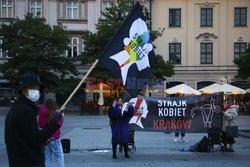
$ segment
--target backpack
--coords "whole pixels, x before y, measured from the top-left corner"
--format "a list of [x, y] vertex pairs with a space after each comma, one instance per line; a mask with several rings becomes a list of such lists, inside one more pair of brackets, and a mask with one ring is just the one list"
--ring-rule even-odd
[[199, 141], [198, 149], [197, 147], [198, 152], [210, 152], [210, 144], [209, 140], [207, 136], [204, 136], [200, 142]]

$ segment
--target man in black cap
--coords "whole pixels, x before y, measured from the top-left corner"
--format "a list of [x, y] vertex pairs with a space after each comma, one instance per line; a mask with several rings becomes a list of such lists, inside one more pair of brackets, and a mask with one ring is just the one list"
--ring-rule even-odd
[[39, 108], [36, 104], [39, 98], [40, 94], [39, 90], [41, 85], [40, 78], [36, 75], [30, 75], [22, 78], [20, 82], [20, 87], [18, 92], [20, 96], [16, 102], [12, 106], [6, 117], [5, 124], [5, 140], [7, 151], [9, 163], [9, 167], [36, 167], [45, 166], [44, 163], [45, 160], [44, 155], [44, 145], [56, 130], [60, 128], [59, 123], [60, 118], [63, 117], [61, 113], [56, 114], [54, 118], [50, 122], [43, 130], [39, 129], [37, 118]]

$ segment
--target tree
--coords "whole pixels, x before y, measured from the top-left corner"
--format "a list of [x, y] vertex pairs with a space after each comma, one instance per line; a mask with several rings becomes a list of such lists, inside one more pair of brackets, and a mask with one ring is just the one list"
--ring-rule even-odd
[[51, 26], [47, 24], [45, 18], [36, 18], [31, 15], [33, 14], [27, 14], [23, 20], [18, 19], [7, 24], [2, 24], [0, 30], [0, 35], [2, 42], [0, 46], [3, 53], [9, 55], [7, 56], [12, 57], [6, 62], [0, 66], [1, 73], [3, 74], [3, 77], [9, 80], [13, 87], [17, 87], [20, 79], [27, 71], [31, 72], [40, 76], [41, 80], [49, 91], [56, 92], [61, 90], [61, 88], [65, 89], [65, 80], [70, 79], [68, 76], [73, 76], [77, 74], [77, 72], [73, 63], [73, 59], [63, 56], [68, 44], [68, 38], [63, 26], [59, 25]]
[[165, 62], [162, 56], [158, 55], [156, 55], [156, 62], [153, 66], [153, 71], [156, 78], [163, 78], [163, 76], [168, 77], [169, 77], [174, 74], [174, 65], [168, 62]]
[[[102, 17], [103, 19], [99, 19], [97, 26], [96, 24], [97, 31], [96, 33], [88, 32], [83, 35], [84, 51], [81, 56], [81, 60], [83, 64], [90, 64], [100, 57], [102, 52], [107, 44], [122, 24], [133, 5], [134, 4], [133, 0], [118, 0], [116, 5], [115, 5], [105, 10], [107, 11], [102, 12]], [[171, 64], [163, 60], [163, 59], [160, 55], [156, 55], [156, 62], [153, 66], [153, 72], [156, 78], [163, 78], [164, 76], [168, 77], [174, 74], [174, 66]], [[101, 63], [98, 63], [97, 67], [92, 71], [91, 75], [95, 77], [104, 79], [110, 76], [106, 69], [105, 69]], [[164, 29], [160, 29], [159, 31], [152, 31], [150, 32], [152, 40], [153, 41], [158, 37], [162, 35]]]
[[247, 49], [246, 48], [246, 53], [239, 56], [240, 57], [233, 62], [237, 65], [238, 69], [238, 73], [237, 77], [241, 79], [246, 79], [250, 77], [250, 44], [249, 42]]

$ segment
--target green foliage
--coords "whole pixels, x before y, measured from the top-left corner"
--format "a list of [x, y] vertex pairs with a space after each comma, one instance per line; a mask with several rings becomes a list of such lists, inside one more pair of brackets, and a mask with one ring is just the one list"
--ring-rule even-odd
[[68, 38], [64, 29], [61, 25], [57, 25], [52, 27], [47, 24], [44, 18], [34, 18], [31, 14], [27, 14], [24, 20], [18, 19], [7, 24], [2, 24], [0, 30], [0, 35], [2, 38], [3, 43], [0, 46], [3, 52], [7, 53], [11, 58], [5, 63], [0, 66], [1, 73], [2, 73], [4, 78], [6, 78], [11, 81], [13, 87], [17, 87], [19, 79], [24, 73], [28, 71], [39, 75], [42, 81], [49, 90], [53, 92], [60, 91], [59, 87], [63, 87], [64, 82], [61, 82], [66, 78], [67, 74], [72, 76], [77, 74], [74, 64], [72, 59], [62, 56], [67, 47], [68, 42]]
[[248, 47], [245, 54], [240, 55], [239, 58], [234, 61], [234, 62], [238, 67], [238, 73], [237, 77], [241, 79], [248, 79], [250, 76], [250, 44], [249, 42]]
[[[103, 19], [99, 19], [97, 26], [97, 33], [88, 32], [83, 35], [84, 52], [82, 54], [80, 59], [81, 59], [82, 64], [91, 64], [97, 59], [101, 56], [102, 52], [115, 33], [116, 33], [122, 24], [130, 10], [133, 6], [133, 0], [118, 0], [116, 5], [112, 6], [102, 13]], [[161, 58], [160, 59], [157, 55], [156, 59], [156, 63], [153, 68], [154, 68], [154, 73], [157, 78], [159, 77], [162, 78], [165, 76], [170, 76], [174, 74], [173, 71], [174, 66], [166, 62]], [[97, 66], [90, 75], [90, 76], [104, 79], [111, 76], [109, 73], [99, 62]], [[160, 30], [150, 32], [152, 41], [153, 41], [163, 34], [164, 29], [158, 29]]]
[[156, 63], [154, 64], [152, 70], [153, 68], [153, 72], [156, 78], [160, 78], [164, 79], [163, 76], [168, 77], [172, 76], [174, 73], [174, 65], [170, 63], [165, 61], [162, 56], [158, 55], [156, 55]]

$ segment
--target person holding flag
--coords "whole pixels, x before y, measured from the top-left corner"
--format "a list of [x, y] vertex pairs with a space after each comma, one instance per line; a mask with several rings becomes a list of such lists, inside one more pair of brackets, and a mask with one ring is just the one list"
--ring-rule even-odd
[[[45, 157], [45, 166], [47, 167], [51, 167], [52, 159], [52, 155], [54, 156], [57, 163], [57, 167], [64, 167], [64, 156], [61, 141], [60, 139], [61, 131], [59, 128], [48, 140], [45, 146], [45, 151], [44, 149]], [[54, 116], [57, 112], [57, 104], [55, 100], [51, 98], [48, 98], [45, 103], [45, 104], [40, 107], [39, 116], [39, 126], [41, 129], [45, 128], [48, 123], [52, 120]], [[64, 117], [63, 117], [59, 120], [59, 124], [61, 128], [62, 126], [64, 121]]]

